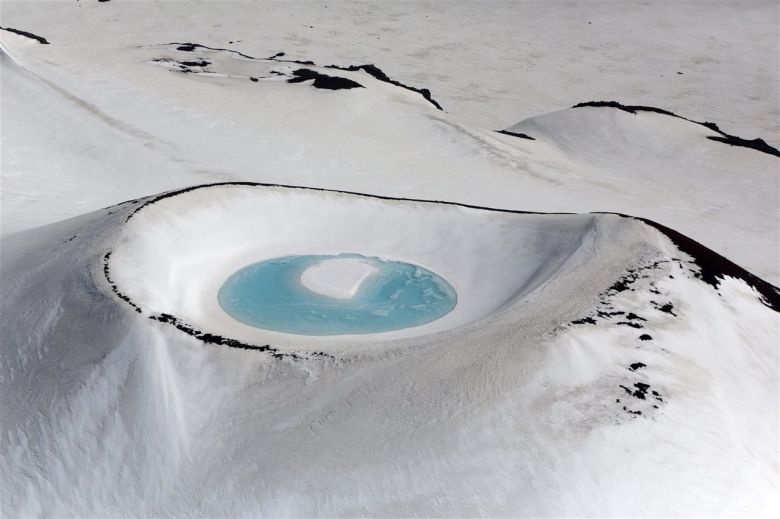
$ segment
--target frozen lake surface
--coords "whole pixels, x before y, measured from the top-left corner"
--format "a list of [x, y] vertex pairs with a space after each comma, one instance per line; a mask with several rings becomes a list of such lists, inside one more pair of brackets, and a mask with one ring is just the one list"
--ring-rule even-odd
[[436, 274], [417, 265], [354, 254], [334, 255], [295, 255], [265, 260], [240, 269], [228, 278], [219, 290], [218, 297], [221, 308], [235, 319], [249, 325], [276, 331], [306, 335], [333, 335], [378, 333], [418, 326], [435, 320], [447, 314], [455, 307], [457, 300], [456, 292], [448, 282]]

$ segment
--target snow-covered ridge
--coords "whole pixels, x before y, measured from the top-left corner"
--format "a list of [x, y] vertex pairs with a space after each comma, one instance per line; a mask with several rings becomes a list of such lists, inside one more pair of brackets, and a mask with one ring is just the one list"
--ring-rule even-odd
[[616, 230], [627, 226], [642, 230], [627, 242], [645, 243], [659, 240], [657, 229], [694, 261], [693, 274], [716, 289], [724, 276], [739, 279], [755, 289], [758, 300], [776, 310], [780, 307], [777, 288], [681, 234], [650, 221], [641, 222], [626, 215], [546, 215], [472, 207], [451, 203], [398, 199], [299, 187], [239, 183], [198, 186], [153, 197], [130, 212], [114, 247], [105, 255], [105, 274], [117, 294], [140, 313], [209, 342], [231, 346], [270, 351], [328, 351], [344, 342], [343, 338], [310, 338], [262, 330], [239, 323], [225, 314], [217, 304], [216, 292], [227, 277], [238, 269], [261, 260], [292, 254], [336, 254], [349, 252], [414, 262], [445, 276], [459, 293], [459, 304], [449, 316], [419, 327], [360, 338], [359, 343], [403, 338], [445, 331], [476, 321], [488, 321], [495, 312], [522, 299], [554, 281], [577, 274], [583, 262], [604, 261], [604, 255], [627, 247], [625, 233]]
[[[780, 157], [780, 150], [770, 145], [762, 138], [747, 139], [726, 133], [715, 123], [707, 121], [703, 122], [693, 120], [687, 117], [682, 116], [667, 110], [656, 107], [633, 105], [627, 105], [614, 101], [591, 101], [576, 104], [571, 108], [592, 107], [600, 107], [615, 108], [633, 114], [640, 112], [651, 112], [681, 119], [704, 127], [718, 134], [717, 136], [707, 136], [708, 139], [734, 146], [738, 146], [753, 149], [760, 152]], [[502, 131], [505, 133], [511, 134], [511, 132]]]
[[[777, 4], [640, 4], [534, 2], [425, 4], [328, 2], [81, 2], [3, 2], [0, 40], [3, 133], [0, 205], [0, 515], [12, 517], [629, 517], [780, 516], [778, 386], [780, 327], [780, 189], [777, 104]], [[215, 307], [213, 286], [240, 263], [305, 249], [296, 239], [332, 251], [366, 251], [446, 270], [460, 293], [458, 315], [399, 333], [321, 338], [243, 330]], [[351, 269], [327, 275], [339, 293], [350, 293], [362, 273]], [[550, 112], [584, 99], [619, 99], [625, 103], [601, 102]]]
[[363, 337], [361, 341], [402, 338], [444, 331], [486, 318], [549, 282], [564, 265], [580, 261], [598, 221], [617, 219], [611, 216], [514, 214], [444, 204], [391, 200], [320, 190], [254, 185], [225, 185], [204, 186], [163, 197], [136, 210], [121, 229], [106, 265], [115, 289], [139, 306], [146, 315], [183, 322], [205, 334], [229, 338], [251, 345], [269, 344], [293, 350], [298, 344], [315, 343], [318, 350], [344, 338], [301, 337], [258, 329], [236, 322], [219, 307], [216, 294], [223, 282], [238, 269], [263, 260], [293, 254], [331, 254], [352, 253], [414, 263], [439, 274], [451, 283], [460, 297], [456, 308], [443, 318], [422, 326]]
[[[180, 72], [249, 79], [254, 82], [264, 79], [279, 80], [279, 76], [286, 77], [288, 83], [297, 83], [313, 79], [312, 87], [334, 90], [362, 88], [363, 85], [351, 79], [330, 75], [307, 68], [294, 68], [289, 65], [314, 66], [325, 70], [329, 69], [347, 72], [363, 72], [377, 80], [418, 94], [439, 110], [443, 110], [440, 104], [433, 98], [429, 89], [411, 86], [391, 78], [375, 64], [350, 65], [348, 66], [334, 65], [317, 66], [313, 61], [289, 59], [285, 58], [285, 53], [281, 52], [265, 58], [254, 57], [233, 49], [215, 47], [191, 42], [174, 42], [166, 44], [155, 45], [150, 47], [177, 53], [178, 60], [166, 57], [152, 59], [151, 62], [174, 69]], [[189, 52], [201, 56], [212, 56], [211, 61], [193, 61], [189, 56]], [[279, 69], [279, 64], [286, 68]], [[188, 53], [185, 57], [180, 53]]]
[[[436, 110], [419, 95], [381, 81], [362, 71], [349, 72], [272, 59], [253, 60], [233, 52], [213, 51], [190, 44], [192, 51], [178, 51], [182, 45], [139, 45], [139, 39], [120, 49], [100, 47], [107, 68], [122, 79], [117, 88], [126, 103], [114, 103], [117, 97], [83, 79], [91, 74], [62, 78], [63, 70], [46, 66], [49, 59], [92, 69], [95, 63], [81, 60], [64, 46], [19, 42], [24, 38], [10, 34], [3, 40], [5, 94], [17, 96], [3, 110], [25, 130], [3, 137], [17, 153], [4, 155], [10, 173], [30, 170], [33, 174], [8, 174], [3, 183], [3, 232], [11, 232], [81, 214], [131, 198], [207, 182], [244, 181], [312, 186], [409, 198], [442, 199], [475, 205], [544, 212], [614, 212], [644, 217], [678, 230], [774, 284], [778, 283], [778, 165], [776, 156], [711, 140], [723, 136], [710, 128], [656, 112], [631, 113], [606, 107], [584, 107], [539, 115], [512, 127], [507, 135], [465, 127], [449, 114]], [[301, 86], [287, 84], [301, 68], [366, 86], [333, 92], [305, 86], [318, 78], [306, 79]], [[104, 141], [111, 154], [69, 153], [83, 145], [68, 129], [76, 123], [92, 142]], [[31, 139], [57, 149], [59, 161], [25, 151]], [[189, 73], [174, 73], [149, 63], [188, 63]], [[50, 110], [66, 110], [61, 119], [50, 120]], [[448, 182], [441, 182], [434, 173], [445, 169]], [[35, 194], [30, 197], [27, 178], [34, 178]], [[225, 155], [221, 150], [234, 148], [242, 152]], [[510, 134], [531, 136], [534, 140], [514, 138]], [[380, 160], [392, 154], [394, 162]]]
[[7, 27], [0, 27], [0, 30], [7, 31], [36, 41], [41, 44], [45, 45], [50, 43], [45, 38], [29, 32], [13, 28]]
[[[691, 474], [699, 491], [719, 495], [718, 508], [737, 512], [771, 506], [777, 423], [772, 407], [778, 317], [742, 279], [725, 276], [715, 288], [697, 277], [702, 268], [661, 231], [634, 218], [611, 215], [548, 215], [489, 210], [446, 203], [393, 199], [302, 188], [238, 184], [195, 187], [138, 200], [4, 238], [1, 269], [6, 297], [0, 300], [0, 333], [11, 347], [2, 350], [0, 403], [11, 413], [12, 428], [3, 444], [6, 510], [54, 515], [119, 515], [189, 509], [213, 473], [235, 485], [229, 504], [215, 497], [197, 508], [207, 513], [288, 510], [347, 515], [355, 491], [373, 473], [372, 499], [432, 492], [442, 480], [470, 498], [436, 505], [454, 513], [487, 507], [498, 515], [522, 509], [531, 514], [611, 509], [611, 498], [574, 484], [588, 474], [605, 487], [633, 493], [660, 515], [701, 509], [702, 501], [669, 475]], [[240, 342], [232, 325], [226, 338], [189, 325], [214, 325], [211, 321], [186, 322], [215, 270], [202, 256], [221, 266], [255, 238], [245, 230], [304, 230], [313, 218], [340, 223], [356, 212], [373, 215], [379, 242], [419, 258], [442, 261], [401, 227], [382, 224], [404, 221], [423, 224], [420, 233], [449, 234], [448, 263], [476, 313], [489, 312], [477, 321], [434, 333], [379, 342], [355, 338], [332, 341], [275, 340], [267, 345]], [[496, 310], [500, 297], [486, 297], [487, 306], [475, 305], [468, 278], [496, 287], [480, 258], [502, 266], [514, 286], [497, 287], [515, 298]], [[523, 459], [530, 443], [542, 461], [529, 468], [511, 463], [511, 485], [497, 468], [506, 458]], [[291, 245], [287, 233], [259, 234], [265, 252]], [[323, 232], [319, 243], [340, 251], [349, 235]], [[342, 470], [332, 472], [322, 441], [342, 454]], [[387, 456], [411, 467], [412, 482], [383, 461]], [[516, 498], [516, 482], [533, 489], [541, 479], [553, 494], [531, 490]], [[159, 496], [153, 491], [171, 479], [179, 482], [175, 492]], [[445, 230], [436, 224], [442, 214], [461, 224]], [[255, 483], [273, 473], [270, 491]], [[75, 481], [63, 475], [92, 467]], [[590, 470], [615, 462], [623, 470]], [[319, 502], [319, 495], [340, 496], [337, 502]], [[619, 510], [635, 511], [635, 503], [621, 503]], [[132, 290], [132, 299], [107, 285]], [[539, 283], [521, 285], [524, 274]], [[471, 245], [479, 254], [462, 255]], [[652, 500], [662, 490], [669, 499]], [[228, 220], [218, 215], [254, 218]], [[153, 313], [172, 308], [179, 314]], [[225, 470], [224, 458], [236, 460]], [[124, 489], [117, 502], [116, 484]]]

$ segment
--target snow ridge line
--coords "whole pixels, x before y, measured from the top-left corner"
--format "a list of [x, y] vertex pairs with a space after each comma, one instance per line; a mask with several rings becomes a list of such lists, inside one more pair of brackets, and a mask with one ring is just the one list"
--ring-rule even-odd
[[[759, 300], [766, 306], [780, 313], [780, 289], [743, 268], [721, 255], [689, 237], [670, 228], [648, 219], [616, 212], [592, 212], [591, 214], [609, 214], [641, 221], [657, 230], [666, 236], [682, 251], [692, 257], [701, 270], [699, 279], [717, 289], [721, 279], [727, 276], [742, 280], [760, 294]], [[550, 213], [496, 208], [449, 201], [398, 197], [324, 188], [281, 184], [248, 182], [224, 182], [191, 186], [154, 196], [133, 210], [126, 218], [126, 222], [145, 207], [165, 199], [192, 191], [211, 187], [232, 186], [263, 187], [304, 190], [344, 194], [382, 200], [434, 204], [444, 205], [511, 214], [562, 215], [577, 213], [565, 212]]]
[[780, 314], [780, 289], [729, 260], [706, 246], [679, 232], [649, 219], [616, 213], [610, 213], [639, 220], [666, 235], [675, 245], [679, 249], [693, 258], [700, 271], [696, 277], [708, 284], [717, 290], [721, 281], [725, 276], [740, 279], [757, 291], [761, 296], [761, 303]]
[[[412, 87], [401, 82], [390, 78], [387, 74], [374, 64], [364, 64], [362, 65], [351, 65], [347, 66], [331, 65], [322, 66], [322, 68], [328, 68], [350, 72], [363, 71], [378, 80], [384, 82], [412, 91], [419, 94], [438, 109], [443, 111], [441, 105], [433, 98], [429, 89]], [[218, 48], [190, 42], [171, 42], [163, 45], [178, 45], [177, 50], [188, 52], [192, 52], [197, 48], [202, 48], [215, 51], [224, 51], [236, 54], [244, 58], [252, 60], [262, 60], [313, 66], [318, 66], [312, 61], [308, 61], [284, 59], [278, 59], [286, 55], [283, 51], [266, 58], [258, 58], [232, 49]]]
[[378, 67], [373, 64], [365, 64], [363, 65], [353, 65], [346, 67], [331, 65], [326, 66], [326, 68], [332, 68], [347, 71], [357, 71], [361, 70], [367, 73], [376, 79], [417, 93], [423, 96], [427, 101], [435, 106], [439, 110], [444, 111], [440, 104], [432, 98], [430, 90], [426, 88], [420, 88], [412, 87], [390, 78]]
[[514, 132], [507, 130], [493, 130], [497, 133], [498, 133], [510, 136], [529, 140], [536, 140], [535, 138], [524, 133]]
[[780, 157], [780, 150], [771, 146], [767, 142], [760, 138], [750, 140], [726, 133], [720, 129], [716, 123], [708, 122], [699, 122], [663, 109], [655, 107], [636, 105], [624, 105], [616, 101], [589, 101], [576, 104], [571, 108], [590, 107], [604, 107], [615, 108], [636, 115], [638, 111], [653, 112], [685, 120], [689, 122], [703, 126], [721, 135], [720, 137], [714, 136], [707, 136], [708, 139], [726, 144], [753, 149], [774, 156]]
[[[674, 230], [647, 219], [619, 213], [603, 212], [595, 212], [589, 214], [608, 214], [642, 221], [668, 237], [680, 250], [693, 258], [700, 271], [696, 277], [717, 290], [720, 280], [725, 276], [734, 277], [743, 281], [758, 292], [760, 302], [776, 312], [780, 312], [780, 289], [762, 279], [694, 240]], [[245, 182], [227, 182], [192, 186], [167, 192], [150, 198], [133, 210], [125, 219], [125, 223], [144, 208], [165, 199], [192, 191], [213, 187], [230, 186], [262, 187], [304, 190], [345, 194], [382, 200], [445, 205], [512, 214], [563, 215], [577, 213], [548, 213], [495, 208], [455, 202], [405, 198], [312, 187], [277, 184]], [[256, 345], [201, 331], [171, 314], [162, 313], [149, 315], [149, 319], [169, 325], [208, 344], [214, 344], [235, 348], [267, 352], [277, 359], [287, 358], [296, 359], [315, 357], [335, 359], [334, 355], [314, 350], [307, 350], [306, 354], [281, 351], [270, 344]], [[104, 256], [103, 272], [106, 280], [114, 293], [139, 313], [143, 313], [141, 307], [120, 291], [110, 276], [110, 266], [109, 261], [112, 253], [109, 249]]]
[[115, 295], [132, 307], [137, 313], [142, 313], [141, 308], [136, 304], [126, 295], [120, 291], [110, 275], [110, 263], [109, 263], [112, 251], [110, 250], [103, 255], [103, 271], [104, 277]]
[[44, 45], [50, 44], [45, 38], [29, 32], [8, 27], [4, 27], [0, 26], [0, 30], [2, 30], [20, 35], [37, 41], [41, 44], [46, 44]]

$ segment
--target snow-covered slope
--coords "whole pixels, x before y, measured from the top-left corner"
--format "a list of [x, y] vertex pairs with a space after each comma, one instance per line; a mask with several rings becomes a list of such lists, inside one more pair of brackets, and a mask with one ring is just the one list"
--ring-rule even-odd
[[723, 137], [712, 129], [677, 117], [650, 111], [629, 112], [612, 107], [581, 107], [545, 114], [514, 125], [508, 131], [528, 134], [554, 147], [584, 179], [626, 193], [620, 203], [605, 201], [602, 209], [645, 216], [670, 226], [713, 246], [716, 250], [776, 283], [780, 275], [780, 234], [780, 161], [777, 156], [748, 147], [729, 145], [714, 139]]
[[445, 277], [459, 295], [457, 307], [444, 317], [422, 326], [365, 337], [336, 338], [340, 350], [346, 341], [361, 344], [389, 338], [432, 333], [458, 327], [486, 317], [550, 281], [588, 249], [595, 223], [609, 217], [498, 214], [447, 205], [405, 203], [318, 192], [228, 185], [188, 191], [144, 207], [125, 224], [106, 265], [116, 289], [150, 315], [171, 315], [206, 333], [227, 336], [249, 344], [284, 343], [293, 348], [303, 340], [325, 348], [329, 338], [280, 334], [238, 323], [218, 305], [217, 292], [225, 280], [241, 267], [264, 260], [294, 254], [331, 254], [348, 253], [414, 263]]
[[111, 47], [126, 49], [149, 42], [196, 41], [218, 47], [228, 47], [256, 56], [268, 56], [283, 50], [293, 59], [312, 60], [321, 64], [378, 64], [392, 77], [410, 85], [429, 88], [445, 109], [461, 117], [469, 126], [500, 129], [532, 116], [593, 99], [618, 99], [630, 104], [660, 106], [699, 120], [714, 120], [747, 138], [763, 137], [776, 147], [780, 144], [780, 104], [778, 48], [780, 6], [772, 0], [747, 0], [728, 2], [687, 2], [595, 1], [493, 2], [487, 7], [478, 1], [418, 2], [412, 6], [394, 2], [264, 2], [224, 1], [201, 4], [189, 2], [61, 1], [3, 0], [1, 24], [46, 36], [53, 46], [66, 46], [89, 61]]
[[[420, 94], [377, 79], [364, 70], [350, 71], [286, 62], [285, 57], [254, 59], [229, 51], [213, 50], [194, 44], [157, 45], [142, 41], [134, 48], [101, 47], [88, 56], [3, 32], [16, 46], [7, 46], [4, 103], [13, 106], [4, 122], [18, 124], [22, 131], [10, 133], [4, 167], [8, 179], [3, 191], [3, 231], [12, 232], [158, 191], [206, 182], [243, 180], [322, 187], [402, 197], [438, 199], [528, 211], [557, 212], [611, 211], [647, 217], [683, 232], [775, 283], [780, 280], [778, 222], [780, 191], [778, 160], [769, 154], [708, 139], [719, 134], [698, 124], [656, 113], [630, 114], [610, 107], [570, 109], [520, 123], [536, 141], [464, 126], [456, 117], [438, 110]], [[313, 88], [313, 81], [289, 83], [299, 69], [346, 79], [364, 87], [340, 89]], [[42, 155], [35, 150], [57, 146], [64, 152]], [[37, 107], [63, 107], [55, 118]], [[438, 171], [446, 171], [447, 182], [442, 182]], [[41, 100], [32, 104], [28, 91]], [[209, 63], [204, 67], [179, 64]], [[71, 131], [77, 120], [80, 132]]]
[[[775, 516], [780, 509], [779, 390], [780, 175], [777, 130], [776, 4], [679, 6], [672, 17], [660, 7], [581, 4], [420, 5], [415, 10], [383, 4], [152, 3], [82, 2], [2, 2], [0, 36], [2, 155], [0, 195], [0, 509], [4, 516], [110, 517], [209, 516]], [[421, 327], [374, 335], [317, 337], [272, 332], [237, 323], [220, 310], [215, 293], [226, 277], [248, 263], [286, 254], [338, 254], [346, 251], [420, 264], [443, 275], [459, 294], [454, 311]], [[604, 99], [661, 106], [632, 108], [614, 103], [577, 103]], [[359, 23], [372, 43], [343, 28]]]
[[[2, 369], [4, 509], [20, 515], [355, 515], [528, 515], [760, 513], [775, 505], [777, 415], [775, 410], [778, 316], [744, 280], [727, 276], [715, 288], [696, 277], [703, 268], [658, 230], [637, 220], [611, 215], [585, 216], [528, 215], [263, 186], [216, 186], [129, 203], [4, 239], [2, 333]], [[310, 248], [325, 237], [322, 247], [384, 249], [359, 230], [375, 231], [376, 213], [422, 223], [386, 229], [397, 256], [457, 266], [463, 273], [449, 272], [467, 309], [502, 291], [469, 284], [464, 274], [483, 263], [483, 283], [523, 284], [524, 270], [544, 277], [501, 308], [468, 325], [412, 339], [304, 340], [263, 331], [255, 344], [240, 326], [225, 328], [192, 312], [204, 300], [188, 277], [209, 285], [213, 273], [245, 253], [243, 233], [256, 233], [263, 226], [299, 227], [286, 236]], [[343, 235], [322, 232], [311, 218], [285, 222], [284, 209], [298, 215], [322, 214], [328, 205], [354, 221]], [[555, 254], [570, 233], [576, 249], [561, 266], [542, 275], [534, 265], [541, 254]], [[471, 225], [484, 228], [445, 241], [464, 250], [438, 245], [413, 253], [414, 246]], [[291, 245], [260, 241], [250, 257], [274, 256]], [[149, 299], [156, 292], [181, 307], [172, 310]], [[512, 270], [505, 273], [492, 266], [497, 260]]]

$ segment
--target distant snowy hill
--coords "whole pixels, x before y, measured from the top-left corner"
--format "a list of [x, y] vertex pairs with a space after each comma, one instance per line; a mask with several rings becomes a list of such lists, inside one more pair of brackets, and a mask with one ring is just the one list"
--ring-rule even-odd
[[[84, 2], [3, 3], [0, 36], [2, 99], [2, 182], [0, 186], [0, 511], [8, 517], [313, 516], [769, 516], [780, 512], [780, 394], [780, 159], [777, 147], [777, 78], [774, 4], [682, 5], [674, 19], [659, 6], [607, 9], [605, 4], [446, 5]], [[234, 320], [218, 304], [217, 291], [228, 276], [247, 264], [290, 254], [356, 254], [414, 263], [443, 276], [458, 294], [454, 310], [422, 326], [368, 335], [312, 336], [265, 330]], [[685, 15], [700, 20], [679, 43], [662, 37], [679, 33]], [[742, 52], [755, 36], [755, 56]]]

